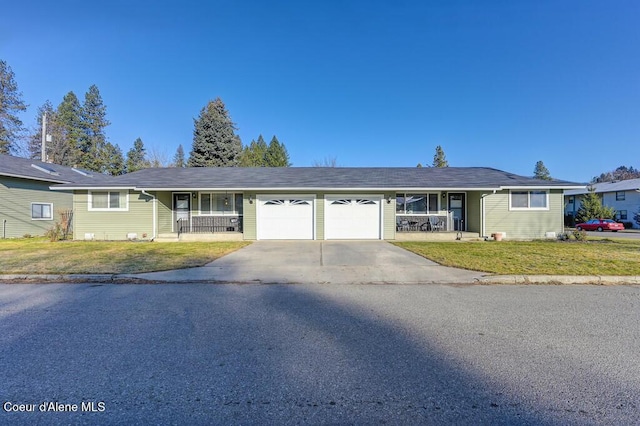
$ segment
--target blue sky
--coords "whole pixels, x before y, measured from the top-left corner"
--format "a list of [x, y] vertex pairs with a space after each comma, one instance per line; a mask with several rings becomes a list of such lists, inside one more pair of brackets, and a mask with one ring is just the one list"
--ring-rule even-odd
[[436, 145], [442, 145], [451, 166], [487, 166], [531, 176], [536, 161], [542, 160], [556, 178], [580, 181], [622, 165], [640, 167], [640, 1], [605, 2], [598, 0], [564, 1], [287, 1], [70, 1], [38, 1], [5, 4], [0, 29], [0, 57], [11, 66], [29, 109], [22, 117], [26, 125], [34, 127], [36, 109], [48, 99], [56, 106], [68, 91], [74, 91], [81, 100], [92, 83], [100, 89], [111, 125], [106, 129], [108, 138], [126, 153], [138, 136], [147, 146], [172, 158], [180, 143], [188, 153], [192, 145], [193, 120], [208, 100], [222, 97], [245, 145], [262, 133], [267, 141], [275, 134], [287, 148], [294, 166], [307, 166], [326, 157], [335, 157], [341, 166], [412, 166], [431, 163]]

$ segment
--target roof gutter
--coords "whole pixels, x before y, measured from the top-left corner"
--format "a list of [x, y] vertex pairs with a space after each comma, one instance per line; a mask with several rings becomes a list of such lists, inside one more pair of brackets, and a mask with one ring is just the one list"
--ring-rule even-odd
[[135, 190], [142, 191], [142, 189], [139, 189], [133, 186], [122, 187], [108, 186], [98, 186], [84, 187], [68, 186], [57, 185], [49, 187], [52, 190], [64, 191], [75, 190]]
[[0, 173], [0, 176], [4, 176], [8, 177], [25, 179], [41, 181], [46, 182], [50, 182], [58, 184], [65, 184], [70, 182], [68, 180], [52, 179], [48, 179], [40, 177], [31, 176], [15, 174], [7, 173]]

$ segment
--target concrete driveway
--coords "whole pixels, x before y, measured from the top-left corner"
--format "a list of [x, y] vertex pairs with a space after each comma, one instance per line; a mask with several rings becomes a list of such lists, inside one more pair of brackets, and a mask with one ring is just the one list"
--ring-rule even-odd
[[386, 283], [402, 284], [411, 283], [461, 283], [472, 282], [483, 275], [483, 273], [441, 266], [433, 262], [386, 242], [378, 241], [259, 241], [202, 267], [181, 270], [130, 275], [130, 276], [152, 280], [171, 281], [207, 281], [273, 283], [333, 283], [337, 284]]

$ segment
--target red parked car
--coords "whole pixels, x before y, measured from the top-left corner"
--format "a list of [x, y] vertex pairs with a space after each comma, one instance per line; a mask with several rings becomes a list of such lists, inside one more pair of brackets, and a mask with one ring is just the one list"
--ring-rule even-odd
[[610, 219], [591, 219], [584, 223], [580, 223], [576, 225], [576, 230], [595, 231], [600, 231], [598, 232], [609, 230], [613, 232], [617, 232], [619, 230], [624, 230], [624, 226], [622, 223], [618, 223]]

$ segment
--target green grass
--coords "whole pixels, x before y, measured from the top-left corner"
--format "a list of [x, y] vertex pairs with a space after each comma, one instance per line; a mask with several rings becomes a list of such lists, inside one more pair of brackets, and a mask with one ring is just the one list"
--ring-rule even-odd
[[0, 240], [0, 274], [48, 274], [137, 273], [201, 266], [249, 244], [248, 242], [198, 242], [164, 243], [136, 242], [87, 242], [83, 241], [65, 242], [52, 242], [39, 238]]
[[619, 239], [615, 240], [593, 240], [586, 242], [538, 241], [524, 242], [506, 241], [500, 242], [399, 242], [394, 244], [443, 265], [497, 274], [560, 275], [640, 275], [640, 242]]

